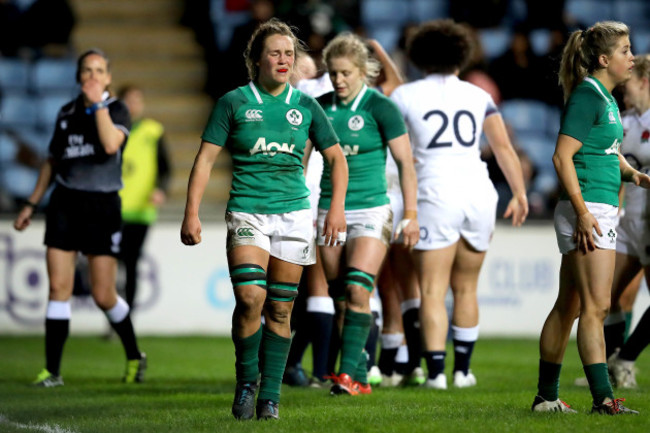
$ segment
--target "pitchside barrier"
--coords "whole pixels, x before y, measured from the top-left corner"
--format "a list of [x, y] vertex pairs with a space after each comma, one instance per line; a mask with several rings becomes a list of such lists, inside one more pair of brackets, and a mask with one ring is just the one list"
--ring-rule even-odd
[[[230, 335], [231, 317], [234, 302], [225, 253], [226, 225], [212, 223], [203, 225], [201, 244], [189, 248], [180, 242], [180, 222], [159, 222], [150, 229], [139, 271], [139, 287], [134, 323], [139, 335], [207, 334]], [[497, 226], [479, 281], [480, 325], [481, 335], [537, 337], [556, 296], [560, 259], [552, 223], [539, 225], [531, 224], [517, 230], [503, 223]], [[13, 230], [11, 221], [3, 220], [0, 224], [0, 335], [42, 334], [48, 291], [43, 241], [44, 223], [35, 220], [27, 231], [20, 233]], [[83, 275], [84, 262], [80, 260], [80, 275], [72, 302], [71, 332], [78, 335], [104, 333], [109, 328], [106, 320], [87, 294], [87, 282]], [[634, 308], [634, 324], [650, 303], [647, 287], [644, 283]]]

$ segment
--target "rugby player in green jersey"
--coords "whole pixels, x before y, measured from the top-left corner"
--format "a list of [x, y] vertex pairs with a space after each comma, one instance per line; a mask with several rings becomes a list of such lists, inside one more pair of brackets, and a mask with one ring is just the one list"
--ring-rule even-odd
[[[394, 103], [377, 91], [368, 87], [365, 81], [378, 75], [379, 63], [370, 57], [366, 46], [361, 39], [351, 34], [343, 34], [331, 41], [324, 50], [324, 57], [334, 91], [318, 97], [318, 101], [325, 110], [340, 138], [349, 169], [349, 181], [345, 205], [345, 215], [347, 224], [347, 244], [326, 249], [327, 239], [320, 235], [318, 242], [331, 296], [335, 299], [341, 332], [341, 347], [339, 371], [333, 378], [332, 394], [346, 394], [371, 393], [367, 378], [365, 346], [372, 322], [370, 297], [375, 285], [375, 280], [390, 244], [392, 228], [392, 212], [386, 190], [386, 153], [389, 148], [397, 165], [404, 198], [404, 216], [397, 228], [405, 248], [413, 248], [419, 237], [416, 196], [417, 186], [409, 139], [403, 119]], [[334, 174], [333, 168], [325, 163], [321, 183], [321, 192], [317, 227], [326, 226], [326, 214], [334, 195], [329, 181]]]
[[618, 105], [610, 93], [614, 87], [630, 78], [634, 62], [627, 26], [623, 23], [607, 21], [598, 23], [584, 31], [576, 31], [571, 35], [562, 55], [559, 76], [566, 102], [553, 160], [562, 188], [561, 196], [555, 211], [555, 228], [559, 247], [562, 257], [558, 298], [543, 327], [540, 339], [540, 357], [538, 391], [532, 406], [533, 411], [558, 412], [576, 412], [558, 398], [561, 364], [574, 320], [579, 317], [577, 336], [578, 349], [593, 398], [592, 412], [612, 415], [638, 413], [623, 406], [614, 396], [608, 375], [603, 330], [603, 323], [610, 306], [610, 296], [615, 264], [618, 196], [621, 180], [646, 188], [650, 187], [650, 178], [631, 167], [618, 151], [624, 135]]
[[[198, 217], [199, 206], [214, 162], [223, 147], [228, 148], [233, 160], [233, 180], [226, 212], [227, 234], [227, 255], [236, 302], [233, 318], [232, 336], [235, 347], [237, 385], [231, 413], [238, 419], [251, 419], [256, 411], [258, 419], [277, 419], [281, 382], [291, 342], [290, 316], [303, 266], [315, 263], [313, 226], [302, 162], [306, 142], [310, 140], [321, 152], [331, 168], [332, 196], [322, 233], [328, 244], [336, 245], [338, 237], [346, 231], [344, 205], [347, 186], [347, 164], [335, 134], [323, 111], [314, 99], [296, 90], [289, 84], [296, 52], [303, 48], [289, 26], [276, 19], [272, 19], [258, 27], [251, 37], [245, 55], [251, 83], [226, 94], [218, 101], [202, 136], [202, 142], [190, 175], [185, 215], [181, 230], [181, 240], [186, 246], [201, 242], [201, 224]], [[266, 324], [261, 326], [262, 313]], [[258, 389], [257, 404], [254, 397]]]

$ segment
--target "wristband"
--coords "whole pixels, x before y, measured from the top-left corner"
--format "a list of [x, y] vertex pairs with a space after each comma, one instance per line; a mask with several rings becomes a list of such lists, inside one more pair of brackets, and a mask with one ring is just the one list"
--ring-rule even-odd
[[417, 211], [415, 210], [405, 210], [404, 213], [403, 217], [404, 219], [408, 219], [417, 220]]
[[29, 207], [33, 209], [35, 209], [37, 206], [38, 205], [34, 203], [29, 201], [30, 200], [24, 200], [23, 202], [23, 206], [25, 207]]
[[102, 109], [108, 107], [108, 102], [106, 101], [100, 101], [86, 108], [86, 114], [90, 115], [96, 112], [97, 110]]

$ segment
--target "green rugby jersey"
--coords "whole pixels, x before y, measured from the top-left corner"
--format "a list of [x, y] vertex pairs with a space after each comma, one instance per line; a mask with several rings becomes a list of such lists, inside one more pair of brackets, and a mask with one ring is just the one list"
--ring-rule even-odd
[[264, 214], [284, 213], [309, 208], [309, 191], [306, 187], [302, 162], [306, 142], [309, 137], [318, 149], [323, 150], [334, 145], [339, 141], [323, 110], [313, 98], [287, 85], [284, 91], [276, 97], [251, 82], [228, 93], [218, 100], [202, 136], [202, 140], [228, 148], [233, 160], [233, 178], [227, 210]]
[[[347, 160], [349, 176], [345, 205], [346, 210], [364, 209], [389, 204], [389, 199], [386, 193], [386, 154], [388, 141], [405, 134], [407, 130], [401, 114], [395, 103], [377, 91], [364, 85], [356, 98], [348, 104], [343, 103], [332, 91], [319, 97], [318, 101], [324, 109], [341, 141], [340, 142]], [[332, 192], [330, 179], [331, 169], [325, 161], [321, 183], [321, 194], [318, 207], [324, 209], [329, 209]]]
[[[618, 158], [620, 146], [623, 139], [623, 127], [621, 121], [619, 109], [615, 99], [596, 78], [589, 76], [578, 85], [567, 101], [562, 118], [560, 133], [573, 137], [582, 143], [580, 150], [574, 155], [573, 159], [583, 199], [588, 202], [603, 203], [618, 206], [618, 193], [621, 181], [620, 167]], [[568, 199], [567, 191], [562, 191], [559, 199], [564, 200]]]

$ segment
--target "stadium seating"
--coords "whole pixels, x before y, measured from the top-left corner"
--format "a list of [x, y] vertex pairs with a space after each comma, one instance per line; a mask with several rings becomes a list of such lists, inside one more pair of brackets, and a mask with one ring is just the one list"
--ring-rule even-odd
[[71, 59], [61, 59], [45, 58], [39, 60], [33, 65], [32, 72], [32, 88], [35, 93], [41, 95], [53, 91], [67, 91], [72, 92], [76, 85], [76, 62]]
[[524, 134], [535, 134], [542, 135], [547, 134], [549, 123], [549, 113], [547, 104], [540, 101], [532, 100], [515, 99], [503, 101], [499, 108], [505, 121], [512, 127], [517, 135]]
[[3, 94], [15, 93], [22, 94], [27, 93], [29, 87], [30, 75], [30, 69], [29, 64], [19, 59], [7, 58], [0, 58], [0, 88]]
[[55, 122], [58, 112], [63, 105], [73, 99], [74, 94], [64, 91], [57, 92], [52, 92], [38, 98], [37, 111], [37, 126], [39, 130], [44, 131], [53, 132]]
[[447, 18], [449, 13], [448, 8], [448, 2], [445, 0], [411, 0], [411, 4], [409, 8], [411, 12], [410, 21], [419, 22], [436, 19]]
[[532, 30], [529, 35], [530, 44], [533, 51], [537, 56], [543, 56], [547, 54], [549, 49], [551, 33], [549, 29], [540, 28]]
[[610, 1], [594, 0], [566, 0], [565, 11], [582, 25], [587, 26], [592, 26], [595, 22], [605, 20], [611, 20], [614, 15], [614, 2]]
[[504, 53], [508, 49], [511, 39], [511, 33], [509, 29], [504, 27], [498, 27], [500, 28], [479, 29], [479, 36], [483, 48], [484, 54], [488, 60], [494, 59]]
[[643, 28], [639, 29], [632, 29], [631, 34], [632, 50], [634, 54], [645, 54], [650, 53], [650, 30]]
[[381, 26], [389, 26], [401, 28], [410, 18], [410, 5], [400, 0], [360, 0], [361, 17], [364, 25], [371, 28]]
[[31, 97], [25, 94], [8, 94], [4, 96], [0, 108], [0, 128], [16, 128], [35, 127], [37, 123], [37, 112], [35, 100]]
[[632, 31], [643, 29], [647, 27], [650, 11], [650, 6], [647, 0], [617, 0], [613, 9], [614, 14], [612, 18], [623, 22], [630, 26]]

